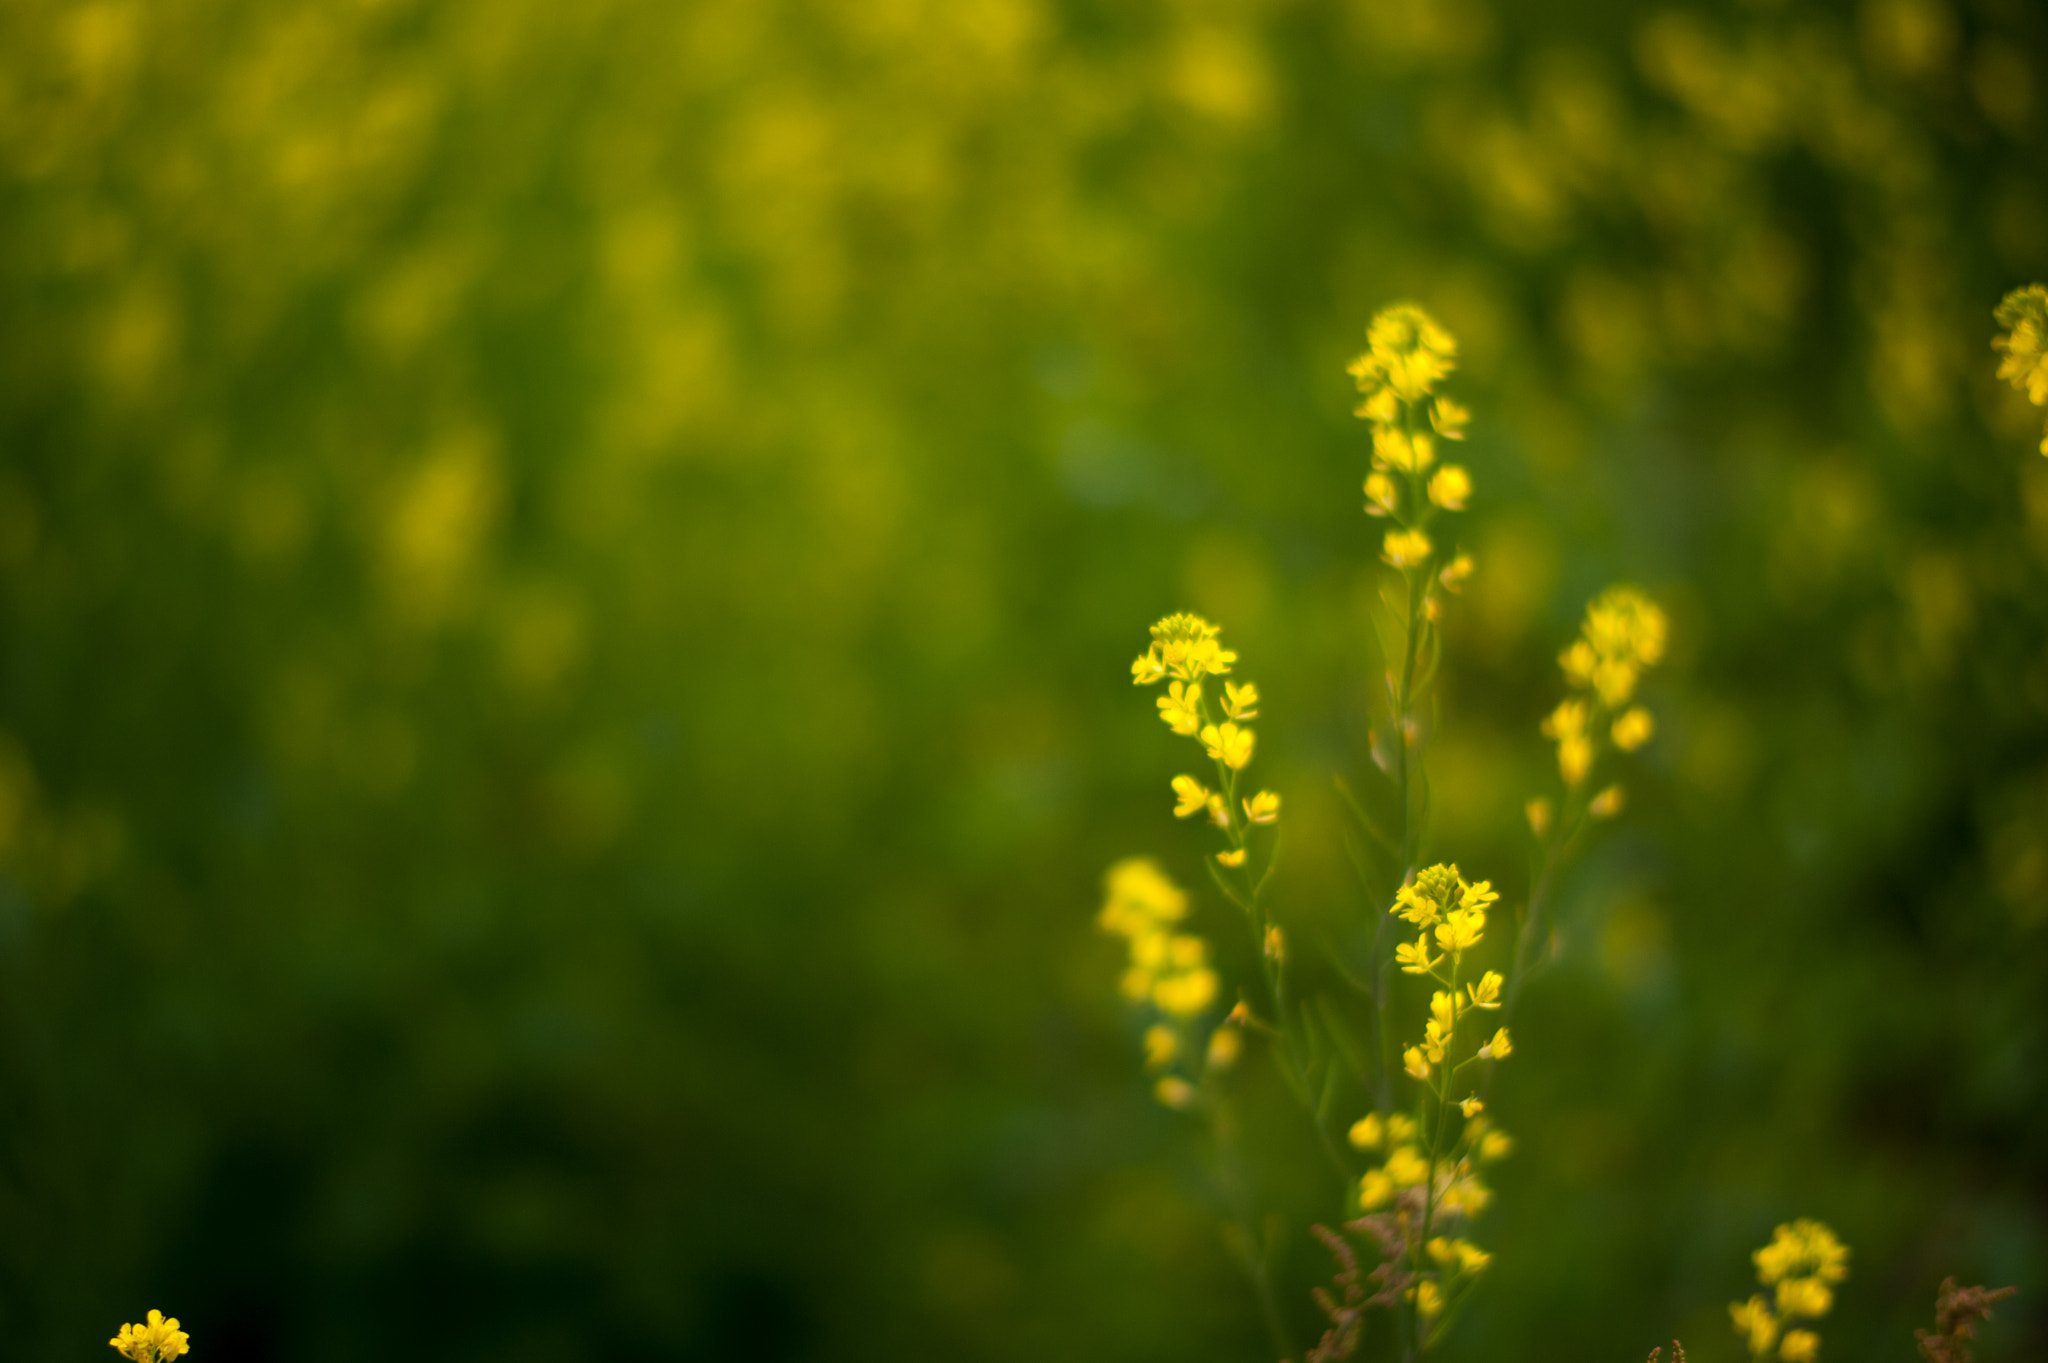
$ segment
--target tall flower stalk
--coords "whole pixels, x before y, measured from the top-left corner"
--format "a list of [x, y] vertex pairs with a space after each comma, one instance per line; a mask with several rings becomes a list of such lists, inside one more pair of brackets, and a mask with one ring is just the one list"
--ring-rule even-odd
[[[1363, 1344], [1369, 1312], [1387, 1313], [1393, 1352], [1419, 1360], [1444, 1337], [1493, 1261], [1469, 1236], [1492, 1196], [1481, 1170], [1513, 1149], [1481, 1096], [1485, 1077], [1512, 1052], [1505, 1016], [1540, 914], [1525, 910], [1507, 973], [1484, 959], [1489, 910], [1501, 899], [1488, 880], [1468, 881], [1454, 864], [1426, 865], [1429, 800], [1426, 768], [1445, 608], [1475, 571], [1457, 544], [1456, 523], [1474, 494], [1474, 478], [1443, 454], [1465, 438], [1471, 414], [1440, 390], [1456, 367], [1454, 338], [1418, 306], [1401, 303], [1373, 318], [1365, 350], [1349, 366], [1371, 434], [1364, 511], [1386, 522], [1376, 548], [1386, 571], [1374, 620], [1385, 665], [1385, 703], [1370, 746], [1388, 789], [1366, 800], [1339, 782], [1359, 828], [1351, 849], [1376, 910], [1350, 942], [1321, 942], [1338, 976], [1356, 992], [1302, 991], [1290, 942], [1268, 899], [1282, 798], [1250, 779], [1262, 699], [1214, 622], [1183, 612], [1160, 619], [1130, 670], [1134, 684], [1157, 689], [1157, 717], [1202, 752], [1203, 765], [1170, 777], [1174, 816], [1208, 824], [1216, 839], [1203, 861], [1219, 892], [1240, 912], [1259, 971], [1229, 1007], [1205, 940], [1184, 930], [1189, 898], [1154, 862], [1131, 858], [1111, 869], [1100, 923], [1130, 947], [1123, 993], [1148, 1014], [1142, 1043], [1159, 1100], [1207, 1124], [1234, 1219], [1225, 1233], [1254, 1286], [1276, 1350], [1294, 1356], [1270, 1269], [1279, 1245], [1248, 1178], [1227, 1078], [1247, 1038], [1265, 1038], [1273, 1065], [1307, 1118], [1334, 1174], [1331, 1222], [1311, 1229], [1338, 1261], [1337, 1294], [1317, 1294], [1331, 1327], [1305, 1357], [1315, 1363], [1351, 1357]], [[1565, 770], [1567, 835], [1550, 839], [1550, 863], [1561, 860], [1581, 823], [1619, 810], [1619, 787], [1589, 797], [1582, 789], [1603, 752], [1638, 748], [1655, 728], [1646, 711], [1629, 703], [1639, 676], [1663, 651], [1663, 617], [1638, 591], [1618, 588], [1598, 600], [1563, 663], [1575, 695], [1551, 717]], [[1395, 989], [1400, 974], [1430, 978], [1426, 1012]], [[1401, 1017], [1421, 1012], [1420, 1032], [1402, 1040]], [[1369, 938], [1362, 965], [1351, 956]]]

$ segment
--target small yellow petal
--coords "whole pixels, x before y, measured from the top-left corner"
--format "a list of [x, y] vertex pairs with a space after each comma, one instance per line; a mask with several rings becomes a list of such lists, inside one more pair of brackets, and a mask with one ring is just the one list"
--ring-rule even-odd
[[1451, 511], [1463, 511], [1472, 491], [1472, 484], [1469, 474], [1462, 466], [1445, 464], [1429, 480], [1427, 491], [1430, 500], [1439, 507]]

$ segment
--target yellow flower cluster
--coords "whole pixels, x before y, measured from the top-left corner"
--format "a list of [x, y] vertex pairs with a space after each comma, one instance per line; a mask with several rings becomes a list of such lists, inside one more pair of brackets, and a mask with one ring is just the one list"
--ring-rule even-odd
[[1149, 1001], [1162, 1012], [1175, 1018], [1191, 1018], [1213, 1003], [1219, 987], [1216, 975], [1207, 965], [1207, 944], [1200, 938], [1171, 930], [1187, 912], [1187, 896], [1149, 859], [1131, 858], [1115, 863], [1106, 876], [1106, 899], [1098, 918], [1099, 927], [1128, 941], [1131, 961], [1122, 979], [1122, 992], [1133, 1001]]
[[1177, 613], [1166, 617], [1151, 627], [1152, 644], [1133, 664], [1134, 683], [1146, 686], [1168, 676], [1196, 685], [1204, 675], [1228, 675], [1238, 656], [1234, 652], [1223, 649], [1218, 642], [1219, 628], [1197, 616], [1186, 613]]
[[1225, 681], [1213, 712], [1203, 678], [1228, 676], [1238, 655], [1220, 646], [1218, 627], [1197, 616], [1182, 613], [1166, 617], [1151, 628], [1152, 643], [1131, 665], [1135, 685], [1150, 685], [1167, 680], [1167, 692], [1155, 701], [1161, 718], [1176, 734], [1194, 738], [1214, 764], [1218, 788], [1213, 790], [1195, 777], [1183, 774], [1172, 778], [1176, 818], [1204, 814], [1227, 835], [1228, 847], [1216, 857], [1224, 867], [1244, 867], [1247, 860], [1246, 825], [1272, 825], [1279, 820], [1281, 801], [1276, 793], [1263, 790], [1248, 796], [1238, 796], [1239, 775], [1255, 755], [1256, 735], [1248, 723], [1257, 717], [1260, 698], [1256, 684]]
[[[1406, 1190], [1421, 1190], [1429, 1181], [1431, 1160], [1421, 1144], [1422, 1130], [1416, 1118], [1399, 1112], [1387, 1115], [1372, 1113], [1353, 1124], [1348, 1135], [1350, 1145], [1365, 1153], [1385, 1152], [1383, 1161], [1362, 1176], [1358, 1189], [1361, 1208], [1369, 1212], [1390, 1203]], [[1436, 1215], [1476, 1216], [1489, 1204], [1493, 1193], [1477, 1176], [1477, 1168], [1505, 1157], [1513, 1151], [1513, 1139], [1479, 1115], [1482, 1104], [1472, 1098], [1466, 1129], [1450, 1160], [1439, 1157], [1433, 1203]], [[1484, 1267], [1486, 1256], [1475, 1267]]]
[[[1364, 484], [1367, 514], [1393, 519], [1395, 526], [1383, 537], [1382, 560], [1401, 571], [1426, 570], [1442, 556], [1428, 529], [1438, 511], [1462, 512], [1473, 490], [1469, 473], [1459, 464], [1438, 464], [1438, 442], [1463, 440], [1470, 413], [1450, 398], [1434, 391], [1456, 366], [1456, 340], [1417, 305], [1403, 303], [1385, 309], [1374, 318], [1368, 330], [1368, 348], [1348, 366], [1362, 396], [1355, 414], [1371, 423], [1373, 434], [1372, 469]], [[1473, 569], [1470, 557], [1460, 554], [1446, 560], [1437, 571], [1437, 582], [1456, 592]]]
[[[1149, 1069], [1164, 1070], [1193, 1055], [1190, 1028], [1218, 997], [1221, 983], [1208, 961], [1208, 946], [1202, 938], [1173, 930], [1187, 913], [1187, 895], [1149, 859], [1131, 858], [1113, 864], [1106, 877], [1106, 897], [1097, 920], [1102, 929], [1127, 940], [1130, 960], [1121, 982], [1121, 991], [1134, 1002], [1150, 1004], [1162, 1017], [1144, 1036]], [[1236, 1057], [1239, 1038], [1235, 1032], [1221, 1027], [1208, 1040], [1205, 1052], [1209, 1068], [1226, 1068]], [[1194, 1099], [1194, 1088], [1182, 1074], [1165, 1074], [1155, 1089], [1162, 1101], [1178, 1108]]]
[[[2024, 393], [2035, 406], [2048, 406], [2048, 288], [2036, 283], [2009, 293], [1996, 310], [1996, 320], [2007, 330], [1993, 340], [1994, 348], [2004, 354], [1997, 375]], [[2048, 456], [2048, 435], [2044, 435], [2040, 451]]]
[[[1455, 1100], [1452, 1087], [1459, 1072], [1482, 1061], [1504, 1059], [1513, 1051], [1508, 1031], [1500, 1027], [1483, 1043], [1469, 1027], [1473, 1014], [1500, 1009], [1505, 981], [1499, 971], [1487, 970], [1467, 981], [1463, 968], [1465, 954], [1480, 944], [1486, 928], [1488, 908], [1499, 899], [1487, 881], [1466, 882], [1455, 865], [1439, 864], [1422, 871], [1399, 891], [1390, 912], [1418, 930], [1417, 941], [1397, 946], [1397, 958], [1406, 974], [1428, 974], [1443, 987], [1433, 991], [1422, 1038], [1403, 1053], [1404, 1070], [1435, 1099], [1433, 1120], [1401, 1114], [1369, 1114], [1351, 1127], [1349, 1142], [1360, 1151], [1385, 1152], [1382, 1161], [1363, 1175], [1358, 1186], [1359, 1203], [1368, 1216], [1392, 1203], [1388, 1233], [1404, 1244], [1414, 1282], [1407, 1294], [1421, 1320], [1433, 1320], [1474, 1283], [1492, 1257], [1467, 1240], [1440, 1233], [1447, 1221], [1471, 1219], [1485, 1209], [1493, 1194], [1477, 1174], [1480, 1166], [1509, 1154], [1513, 1140], [1492, 1125], [1476, 1092]], [[1463, 1121], [1456, 1141], [1445, 1141], [1453, 1107]], [[1472, 1048], [1460, 1061], [1461, 1039]]]
[[165, 1318], [159, 1311], [152, 1309], [148, 1313], [145, 1325], [123, 1324], [118, 1334], [109, 1341], [110, 1346], [135, 1363], [168, 1363], [189, 1351], [189, 1339], [176, 1318]]
[[[1557, 743], [1559, 768], [1567, 787], [1578, 788], [1592, 771], [1603, 741], [1624, 752], [1640, 749], [1655, 734], [1655, 719], [1645, 707], [1629, 704], [1644, 671], [1661, 661], [1666, 647], [1667, 621], [1663, 611], [1636, 587], [1619, 584], [1604, 591], [1589, 604], [1579, 637], [1560, 656], [1560, 665], [1574, 694], [1563, 700], [1543, 722], [1543, 733]], [[1595, 799], [1596, 817], [1619, 812], [1622, 792], [1615, 787]], [[1547, 822], [1532, 808], [1532, 822]]]
[[[1486, 909], [1500, 898], [1487, 881], [1465, 883], [1454, 864], [1429, 867], [1398, 891], [1391, 912], [1420, 930], [1416, 943], [1397, 946], [1397, 958], [1403, 971], [1410, 974], [1435, 973], [1445, 955], [1431, 956], [1432, 929], [1436, 947], [1449, 954], [1454, 970], [1464, 951], [1478, 944], [1486, 926]], [[1495, 972], [1486, 972], [1488, 998], [1497, 997], [1500, 978]], [[1473, 999], [1480, 997], [1479, 986], [1473, 986]]]
[[1767, 1302], [1760, 1294], [1729, 1306], [1733, 1326], [1754, 1359], [1776, 1358], [1786, 1363], [1814, 1363], [1821, 1342], [1817, 1333], [1807, 1328], [1784, 1328], [1800, 1318], [1815, 1320], [1826, 1315], [1833, 1305], [1832, 1285], [1848, 1277], [1848, 1250], [1825, 1224], [1805, 1218], [1776, 1227], [1771, 1243], [1752, 1254], [1760, 1284], [1775, 1288], [1775, 1302]]
[[1440, 1233], [1452, 1221], [1467, 1221], [1484, 1210], [1493, 1195], [1478, 1175], [1477, 1167], [1510, 1154], [1513, 1142], [1503, 1133], [1489, 1129], [1475, 1098], [1468, 1105], [1466, 1131], [1447, 1158], [1425, 1150], [1422, 1126], [1406, 1114], [1369, 1115], [1351, 1127], [1350, 1144], [1364, 1152], [1386, 1151], [1382, 1163], [1366, 1172], [1359, 1184], [1359, 1201], [1365, 1215], [1383, 1225], [1383, 1243], [1398, 1248], [1412, 1282], [1403, 1294], [1426, 1330], [1477, 1284], [1494, 1257], [1467, 1238]]

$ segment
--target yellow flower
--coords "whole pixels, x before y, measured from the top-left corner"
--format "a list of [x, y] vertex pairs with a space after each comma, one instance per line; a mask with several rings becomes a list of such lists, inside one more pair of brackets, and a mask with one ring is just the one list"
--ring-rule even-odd
[[1234, 1064], [1240, 1054], [1242, 1043], [1241, 1034], [1233, 1029], [1220, 1026], [1211, 1036], [1206, 1053], [1206, 1068], [1219, 1071], [1226, 1070]]
[[1136, 1001], [1150, 1001], [1154, 1006], [1174, 1015], [1191, 1014], [1207, 1004], [1217, 991], [1217, 980], [1202, 960], [1206, 946], [1200, 939], [1157, 931], [1130, 940], [1131, 969], [1125, 980], [1125, 992]]
[[1492, 1199], [1492, 1192], [1476, 1178], [1466, 1175], [1451, 1180], [1438, 1199], [1438, 1204], [1446, 1213], [1474, 1217], [1483, 1212]]
[[1386, 1117], [1386, 1129], [1388, 1140], [1396, 1146], [1409, 1144], [1417, 1138], [1420, 1128], [1415, 1118], [1405, 1113], [1392, 1113]]
[[109, 1345], [135, 1363], [168, 1363], [189, 1351], [189, 1338], [176, 1318], [165, 1318], [159, 1311], [151, 1309], [145, 1325], [123, 1324], [118, 1335], [109, 1340]]
[[1514, 1146], [1513, 1138], [1504, 1132], [1495, 1130], [1486, 1133], [1480, 1140], [1478, 1151], [1478, 1157], [1482, 1163], [1490, 1163], [1506, 1157], [1512, 1153]]
[[1583, 781], [1592, 766], [1595, 751], [1588, 735], [1589, 712], [1584, 700], [1568, 699], [1559, 704], [1543, 722], [1543, 733], [1557, 741], [1560, 772], [1567, 785], [1574, 786]]
[[1164, 618], [1150, 628], [1153, 639], [1150, 655], [1155, 655], [1162, 670], [1187, 681], [1195, 681], [1205, 674], [1226, 675], [1238, 657], [1234, 652], [1223, 649], [1217, 641], [1218, 627], [1197, 616], [1186, 613], [1178, 613]]
[[1159, 1080], [1155, 1086], [1155, 1095], [1162, 1104], [1178, 1110], [1185, 1109], [1193, 1104], [1197, 1095], [1193, 1085], [1180, 1077], [1169, 1076]]
[[1578, 688], [1591, 687], [1594, 673], [1599, 663], [1599, 657], [1591, 644], [1583, 639], [1577, 639], [1559, 655], [1559, 665], [1571, 685]]
[[1625, 703], [1633, 693], [1640, 675], [1640, 668], [1631, 661], [1603, 659], [1595, 668], [1592, 675], [1593, 686], [1603, 702], [1612, 708]]
[[1415, 1287], [1415, 1297], [1418, 1314], [1427, 1319], [1432, 1318], [1442, 1310], [1444, 1302], [1441, 1290], [1434, 1281], [1424, 1280]]
[[1200, 1013], [1214, 1001], [1219, 989], [1218, 976], [1205, 967], [1160, 978], [1153, 987], [1153, 1002], [1163, 1012], [1175, 1017], [1188, 1018]]
[[1253, 797], [1242, 802], [1249, 822], [1256, 825], [1276, 823], [1279, 816], [1281, 801], [1279, 796], [1273, 792], [1261, 790]]
[[1250, 729], [1242, 729], [1233, 722], [1227, 721], [1219, 726], [1211, 725], [1201, 729], [1200, 739], [1210, 757], [1220, 761], [1233, 770], [1240, 770], [1248, 764], [1252, 757], [1255, 744], [1255, 735]]
[[1134, 966], [1154, 975], [1169, 969], [1169, 960], [1173, 954], [1172, 949], [1173, 936], [1162, 930], [1153, 929], [1134, 936], [1130, 940], [1130, 956]]
[[1830, 1283], [1843, 1281], [1848, 1275], [1849, 1251], [1826, 1224], [1804, 1218], [1775, 1227], [1772, 1242], [1752, 1254], [1761, 1284], [1771, 1285], [1785, 1278], [1811, 1276]]
[[1430, 1171], [1429, 1162], [1412, 1145], [1402, 1145], [1392, 1151], [1384, 1166], [1385, 1173], [1396, 1187], [1416, 1187], [1428, 1180]]
[[1439, 1028], [1447, 1031], [1454, 1025], [1458, 1009], [1456, 997], [1444, 991], [1434, 991], [1431, 1001], [1431, 1021]]
[[1146, 1031], [1143, 1039], [1147, 1067], [1155, 1069], [1164, 1067], [1173, 1059], [1178, 1050], [1178, 1041], [1173, 1030], [1162, 1024], [1155, 1024]]
[[1529, 800], [1525, 806], [1525, 815], [1533, 835], [1540, 839], [1547, 835], [1553, 819], [1553, 808], [1548, 798], [1536, 797]]
[[1470, 419], [1469, 411], [1447, 396], [1438, 396], [1430, 407], [1431, 424], [1438, 433], [1446, 439], [1461, 440], [1465, 438], [1465, 429]]
[[1500, 1007], [1500, 998], [1505, 979], [1497, 971], [1485, 971], [1478, 983], [1467, 985], [1467, 992], [1472, 1007], [1485, 1009], [1496, 1009]]
[[2048, 289], [2038, 283], [2010, 292], [1996, 310], [1995, 317], [2007, 330], [1991, 344], [2004, 355], [1997, 374], [2025, 394], [2034, 406], [2048, 405]]
[[1226, 681], [1223, 705], [1227, 717], [1236, 720], [1249, 720], [1257, 717], [1257, 708], [1260, 698], [1256, 685], [1248, 682], [1241, 686]]
[[1639, 706], [1627, 711], [1616, 720], [1611, 729], [1611, 737], [1617, 748], [1631, 752], [1643, 746], [1654, 735], [1655, 721], [1650, 712]]
[[1189, 817], [1208, 808], [1212, 793], [1192, 776], [1178, 775], [1172, 779], [1171, 785], [1176, 797], [1175, 816], [1179, 818]]
[[1247, 859], [1247, 853], [1243, 848], [1216, 853], [1216, 860], [1221, 864], [1228, 867], [1236, 868], [1244, 865]]
[[1286, 954], [1285, 935], [1277, 924], [1267, 926], [1263, 940], [1263, 950], [1266, 957], [1274, 961], [1284, 961]]
[[1441, 919], [1441, 908], [1435, 897], [1424, 888], [1420, 880], [1401, 887], [1397, 892], [1395, 903], [1389, 911], [1418, 927], [1427, 928]]
[[1208, 797], [1206, 806], [1211, 822], [1220, 829], [1227, 829], [1230, 825], [1230, 814], [1227, 804], [1220, 794], [1211, 793]]
[[1446, 464], [1431, 477], [1427, 487], [1429, 500], [1448, 511], [1463, 511], [1473, 488], [1469, 475], [1462, 466]]
[[1480, 1057], [1498, 1060], [1506, 1058], [1513, 1052], [1508, 1029], [1502, 1028], [1497, 1030], [1491, 1041], [1481, 1047], [1478, 1053]]
[[1411, 472], [1419, 472], [1429, 467], [1435, 458], [1434, 437], [1424, 433], [1410, 434], [1395, 426], [1377, 426], [1373, 434], [1373, 460], [1376, 467]]
[[[1375, 390], [1358, 405], [1353, 414], [1381, 426], [1398, 420], [1400, 399], [1391, 389], [1382, 387]], [[1366, 357], [1361, 357], [1348, 367], [1348, 371], [1363, 379], [1360, 366], [1366, 363]], [[1361, 382], [1361, 390], [1366, 384]]]
[[1660, 662], [1665, 650], [1667, 627], [1666, 615], [1637, 588], [1619, 584], [1604, 591], [1589, 604], [1581, 629], [1582, 636], [1560, 655], [1560, 665], [1573, 687], [1592, 687], [1609, 708], [1618, 708], [1628, 701], [1643, 670]]
[[1188, 736], [1195, 735], [1201, 727], [1200, 703], [1202, 692], [1199, 683], [1188, 684], [1178, 681], [1169, 683], [1169, 693], [1155, 700], [1162, 720], [1177, 734]]
[[1465, 1240], [1438, 1236], [1431, 1239], [1426, 1246], [1428, 1253], [1439, 1264], [1460, 1274], [1475, 1273], [1485, 1268], [1490, 1262], [1492, 1256]]
[[1464, 585], [1472, 575], [1475, 567], [1474, 562], [1469, 554], [1459, 553], [1439, 572], [1439, 580], [1446, 590], [1454, 594], [1461, 592]]
[[1383, 1169], [1373, 1169], [1365, 1174], [1360, 1180], [1359, 1195], [1361, 1207], [1369, 1211], [1385, 1203], [1391, 1196], [1394, 1190], [1393, 1182]]
[[1420, 927], [1428, 927], [1450, 908], [1482, 906], [1496, 899], [1487, 881], [1472, 885], [1464, 881], [1456, 864], [1439, 863], [1419, 871], [1412, 880], [1398, 890], [1391, 912]]
[[1594, 819], [1607, 819], [1618, 815], [1626, 804], [1626, 793], [1622, 786], [1617, 784], [1608, 786], [1597, 794], [1589, 803], [1588, 812]]
[[1353, 1147], [1362, 1151], [1377, 1148], [1383, 1141], [1385, 1134], [1384, 1124], [1377, 1113], [1371, 1113], [1352, 1125], [1348, 1133], [1348, 1140]]
[[1429, 954], [1428, 938], [1426, 933], [1413, 944], [1401, 943], [1396, 946], [1396, 959], [1403, 973], [1422, 974], [1429, 972], [1440, 962], [1441, 957], [1432, 958]]
[[1383, 541], [1383, 560], [1393, 567], [1402, 568], [1421, 565], [1430, 557], [1434, 547], [1427, 534], [1419, 530], [1394, 530], [1387, 533]]
[[1781, 1317], [1804, 1316], [1814, 1318], [1825, 1316], [1833, 1306], [1832, 1290], [1817, 1277], [1783, 1278], [1777, 1283], [1776, 1298], [1776, 1310]]
[[1370, 325], [1368, 336], [1370, 353], [1384, 365], [1394, 358], [1418, 352], [1430, 354], [1444, 363], [1447, 373], [1457, 353], [1456, 341], [1419, 305], [1405, 302], [1388, 306], [1375, 316]]
[[1435, 936], [1439, 945], [1456, 955], [1478, 944], [1482, 937], [1487, 921], [1483, 910], [1453, 909], [1435, 929]]
[[1391, 306], [1375, 316], [1368, 330], [1368, 350], [1349, 366], [1361, 392], [1371, 395], [1384, 387], [1408, 403], [1422, 399], [1455, 368], [1456, 341], [1419, 306], [1405, 303]]
[[1667, 623], [1664, 612], [1636, 587], [1624, 584], [1607, 588], [1589, 605], [1582, 631], [1602, 658], [1626, 658], [1643, 667], [1653, 666], [1661, 661], [1666, 643]]
[[1812, 1363], [1817, 1356], [1819, 1345], [1819, 1337], [1813, 1330], [1795, 1329], [1786, 1332], [1779, 1345], [1779, 1356], [1783, 1363]]
[[1398, 492], [1395, 482], [1385, 472], [1375, 471], [1367, 476], [1363, 484], [1366, 501], [1365, 512], [1374, 516], [1386, 516], [1396, 511], [1398, 506]]
[[1478, 1115], [1484, 1108], [1483, 1101], [1473, 1094], [1458, 1104], [1463, 1116], [1468, 1119]]
[[1403, 1053], [1404, 1071], [1417, 1080], [1427, 1080], [1431, 1072], [1430, 1065], [1418, 1047], [1410, 1047]]
[[1105, 930], [1131, 939], [1157, 932], [1159, 924], [1177, 921], [1186, 914], [1187, 896], [1148, 858], [1130, 858], [1115, 863], [1105, 876], [1106, 898], [1097, 923]]
[[1132, 665], [1134, 685], [1151, 685], [1166, 675], [1166, 669], [1156, 649], [1149, 649], [1146, 653], [1137, 658]]
[[1778, 1323], [1761, 1297], [1753, 1295], [1747, 1302], [1730, 1305], [1729, 1310], [1735, 1330], [1744, 1340], [1753, 1357], [1760, 1357], [1768, 1352], [1776, 1340]]
[[[1776, 1286], [1775, 1314], [1759, 1295], [1729, 1309], [1738, 1332], [1744, 1335], [1753, 1357], [1761, 1358], [1768, 1353], [1782, 1323], [1798, 1317], [1819, 1318], [1831, 1311], [1834, 1296], [1828, 1284], [1848, 1277], [1848, 1251], [1825, 1224], [1807, 1218], [1776, 1226], [1771, 1243], [1753, 1253], [1760, 1283]], [[1820, 1343], [1817, 1333], [1802, 1329], [1787, 1331], [1778, 1343], [1779, 1358], [1789, 1363], [1813, 1363]]]

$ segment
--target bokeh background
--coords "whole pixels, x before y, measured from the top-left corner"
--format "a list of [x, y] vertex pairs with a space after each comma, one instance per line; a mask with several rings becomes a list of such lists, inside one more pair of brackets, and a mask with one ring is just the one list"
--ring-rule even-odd
[[[1104, 865], [1141, 850], [1198, 885], [1201, 832], [1170, 820], [1166, 780], [1185, 759], [1126, 672], [1152, 618], [1185, 607], [1219, 618], [1268, 698], [1259, 767], [1290, 803], [1278, 912], [1300, 925], [1368, 916], [1340, 848], [1331, 777], [1368, 781], [1376, 527], [1359, 513], [1365, 446], [1342, 369], [1378, 306], [1418, 299], [1462, 338], [1478, 578], [1449, 621], [1435, 848], [1518, 896], [1528, 885], [1520, 804], [1551, 772], [1536, 723], [1558, 695], [1554, 658], [1597, 588], [1634, 579], [1672, 610], [1673, 656], [1649, 688], [1663, 726], [1631, 774], [1631, 809], [1563, 885], [1559, 962], [1528, 995], [1495, 1107], [1522, 1142], [1480, 1235], [1500, 1256], [1449, 1357], [1633, 1359], [1678, 1332], [1701, 1363], [1737, 1358], [1723, 1304], [1750, 1291], [1748, 1252], [1793, 1215], [1829, 1220], [1856, 1252], [1826, 1355], [1908, 1359], [1942, 1275], [2023, 1286], [1984, 1335], [1987, 1360], [2040, 1356], [2048, 1330], [2048, 486], [2037, 413], [1993, 379], [1992, 305], [2048, 268], [2048, 14], [2029, 0], [1506, 3], [1502, 0], [11, 0], [0, 12], [0, 1325], [18, 1359], [87, 1358], [152, 1305], [183, 1317], [200, 1359], [1250, 1359], [1271, 1355], [1221, 1238], [1199, 1130], [1149, 1099], [1095, 909]], [[1277, 1120], [1266, 1185], [1299, 1247], [1283, 1268], [1303, 1339], [1326, 1262], [1301, 1229], [1318, 1204]], [[1223, 941], [1236, 927], [1212, 898], [1196, 922]]]

